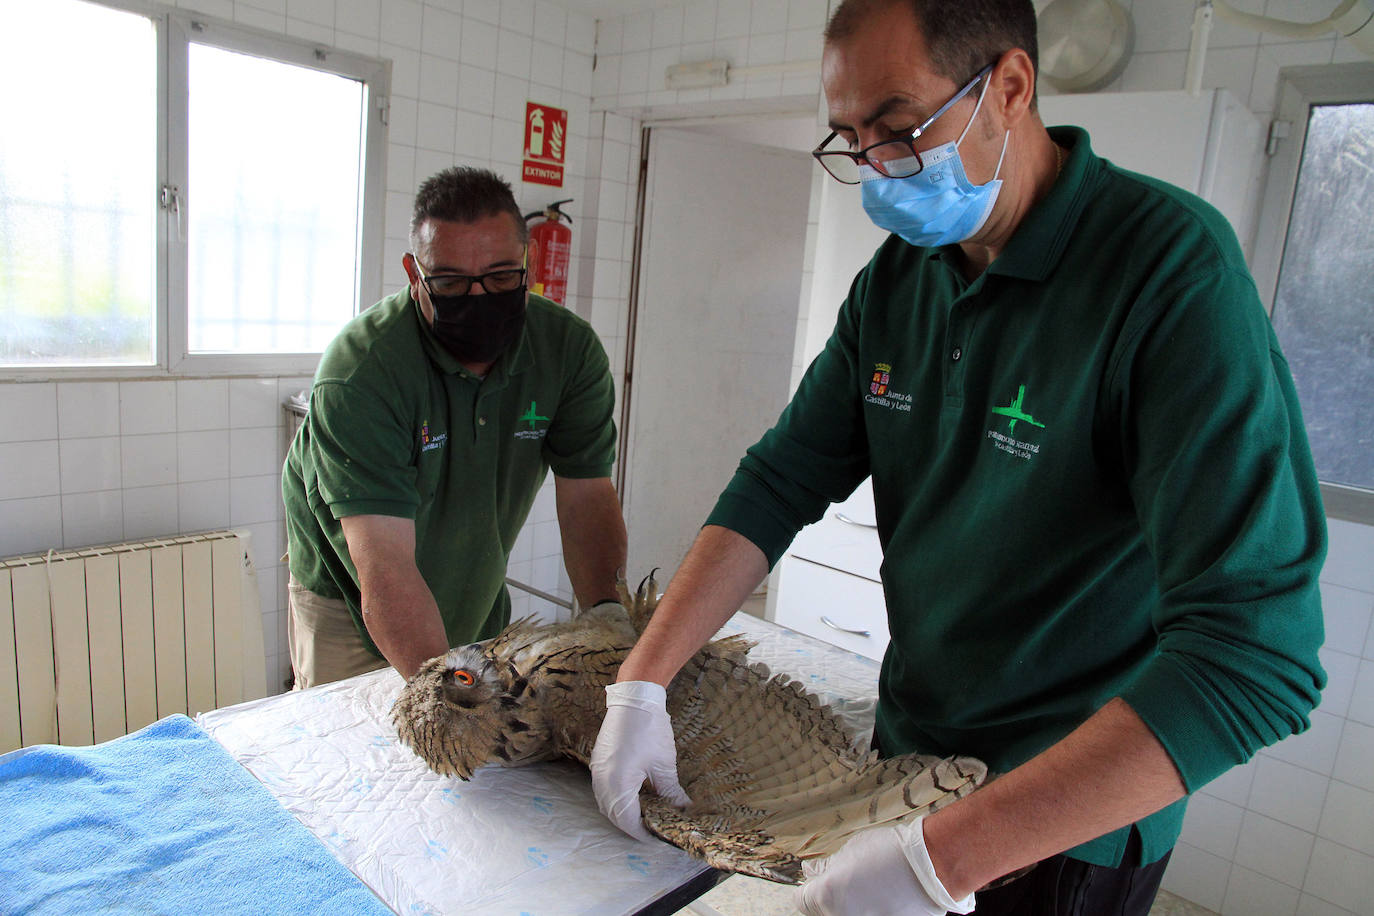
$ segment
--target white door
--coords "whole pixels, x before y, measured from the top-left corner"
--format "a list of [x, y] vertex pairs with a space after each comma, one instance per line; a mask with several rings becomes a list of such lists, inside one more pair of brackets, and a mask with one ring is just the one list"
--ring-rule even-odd
[[772, 425], [787, 400], [800, 296], [812, 168], [808, 154], [677, 129], [654, 129], [650, 132], [633, 357], [630, 375], [623, 500], [629, 536], [629, 577], [635, 579], [658, 567], [661, 586], [675, 570], [747, 447]]

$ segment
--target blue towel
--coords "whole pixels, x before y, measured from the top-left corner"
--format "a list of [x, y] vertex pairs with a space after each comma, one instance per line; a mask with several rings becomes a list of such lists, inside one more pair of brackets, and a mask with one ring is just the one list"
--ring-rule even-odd
[[132, 734], [92, 747], [31, 746], [0, 756], [0, 914], [152, 913], [203, 916], [210, 914], [391, 914], [383, 904], [216, 742], [187, 717], [174, 714]]

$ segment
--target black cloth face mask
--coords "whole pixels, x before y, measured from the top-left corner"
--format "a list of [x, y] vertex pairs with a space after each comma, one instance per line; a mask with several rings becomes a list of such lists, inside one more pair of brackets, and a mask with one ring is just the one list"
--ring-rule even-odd
[[493, 361], [519, 337], [524, 324], [526, 309], [526, 287], [522, 285], [514, 290], [494, 293], [442, 296], [430, 295], [434, 313], [432, 328], [437, 339], [458, 361], [466, 363], [485, 363]]

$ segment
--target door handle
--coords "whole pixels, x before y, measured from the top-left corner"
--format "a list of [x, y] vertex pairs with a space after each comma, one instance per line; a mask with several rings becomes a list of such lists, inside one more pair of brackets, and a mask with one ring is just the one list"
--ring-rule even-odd
[[877, 529], [878, 525], [862, 522], [854, 519], [841, 512], [835, 512], [833, 516], [840, 521], [847, 524], [858, 527], [872, 529]]
[[830, 628], [843, 633], [864, 637], [871, 637], [871, 631], [850, 629], [840, 626], [832, 621], [827, 616], [821, 615], [820, 619], [823, 624]]

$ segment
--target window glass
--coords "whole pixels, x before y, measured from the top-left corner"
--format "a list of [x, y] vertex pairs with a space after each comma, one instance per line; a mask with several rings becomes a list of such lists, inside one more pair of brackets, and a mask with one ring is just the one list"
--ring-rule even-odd
[[339, 192], [361, 188], [364, 85], [357, 80], [194, 43], [189, 48], [189, 100], [188, 299], [189, 350], [193, 353], [268, 353], [319, 352], [355, 312], [361, 206], [358, 193]]
[[1374, 393], [1374, 285], [1370, 281], [1374, 255], [1374, 122], [1374, 103], [1312, 106], [1281, 264], [1273, 314], [1274, 324], [1295, 379], [1320, 480], [1374, 490], [1374, 429], [1370, 407]]
[[5, 127], [0, 130], [0, 365], [26, 367], [62, 365], [137, 365], [154, 363], [156, 303], [156, 31], [146, 17], [71, 0], [39, 2], [6, 4], [0, 26], [0, 79], [5, 87]]

